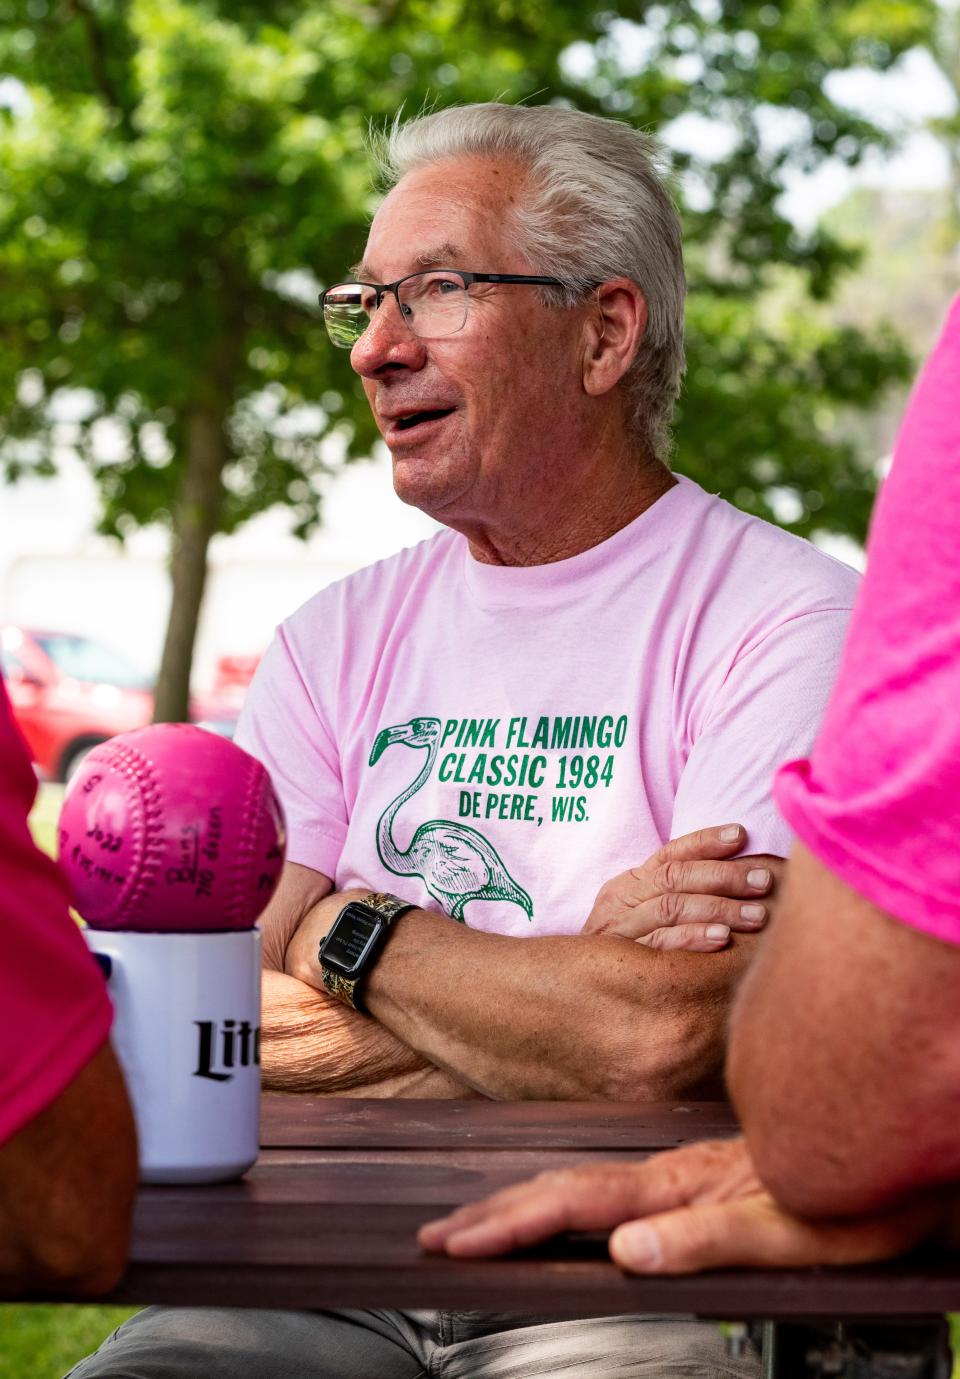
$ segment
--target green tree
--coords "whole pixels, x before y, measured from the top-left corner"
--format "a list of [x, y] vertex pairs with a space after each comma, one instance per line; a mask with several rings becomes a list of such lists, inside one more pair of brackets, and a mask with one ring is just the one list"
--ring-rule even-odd
[[[686, 153], [680, 160], [691, 279], [689, 377], [678, 427], [677, 466], [760, 515], [773, 516], [785, 488], [795, 494], [797, 531], [822, 527], [863, 535], [873, 482], [851, 445], [827, 438], [817, 420], [824, 400], [865, 406], [908, 361], [891, 333], [836, 329], [799, 311], [778, 323], [763, 312], [763, 290], [773, 270], [795, 273], [809, 298], [823, 300], [855, 256], [823, 230], [799, 234], [777, 208], [782, 176], [834, 156], [852, 164], [887, 136], [829, 98], [828, 75], [856, 64], [884, 68], [930, 32], [933, 0], [864, 0], [838, 7], [821, 0], [667, 0], [658, 4], [588, 0], [544, 6], [531, 0], [323, 0], [0, 0], [0, 70], [25, 85], [26, 98], [0, 122], [0, 459], [7, 477], [47, 471], [59, 393], [82, 388], [88, 406], [71, 439], [100, 486], [103, 530], [119, 536], [156, 519], [170, 525], [173, 600], [158, 682], [157, 716], [182, 718], [210, 539], [276, 503], [287, 506], [301, 535], [319, 520], [319, 481], [333, 463], [368, 453], [375, 433], [345, 356], [327, 348], [311, 294], [357, 256], [372, 203], [362, 147], [365, 126], [426, 102], [560, 99], [659, 131], [694, 116], [728, 133], [723, 154]], [[125, 441], [123, 456], [105, 461], [95, 438], [107, 420]]]
[[[960, 290], [960, 239], [945, 233], [952, 211], [941, 190], [911, 191], [909, 195], [888, 188], [860, 187], [827, 212], [825, 220], [829, 230], [843, 241], [863, 247], [860, 263], [843, 280], [829, 308], [834, 318], [869, 333], [884, 315], [896, 321], [898, 331], [916, 360], [928, 354], [940, 332], [948, 303]], [[890, 388], [866, 417], [860, 413], [844, 420], [866, 439], [871, 454], [880, 457], [890, 452], [908, 394], [907, 383]]]

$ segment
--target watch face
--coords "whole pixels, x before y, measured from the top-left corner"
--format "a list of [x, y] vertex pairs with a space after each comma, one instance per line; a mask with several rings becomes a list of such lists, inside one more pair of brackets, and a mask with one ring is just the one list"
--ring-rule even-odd
[[384, 920], [360, 902], [351, 902], [338, 917], [332, 928], [323, 941], [320, 951], [322, 961], [349, 979], [362, 972], [364, 961], [377, 940], [384, 926]]

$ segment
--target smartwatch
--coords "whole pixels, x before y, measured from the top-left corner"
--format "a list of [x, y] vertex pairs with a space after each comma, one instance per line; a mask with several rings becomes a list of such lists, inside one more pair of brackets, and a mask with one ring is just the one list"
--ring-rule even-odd
[[360, 899], [350, 902], [341, 910], [320, 945], [318, 954], [324, 990], [359, 1011], [366, 1011], [358, 995], [358, 986], [376, 963], [393, 923], [404, 913], [415, 908], [414, 904], [387, 893], [369, 893]]

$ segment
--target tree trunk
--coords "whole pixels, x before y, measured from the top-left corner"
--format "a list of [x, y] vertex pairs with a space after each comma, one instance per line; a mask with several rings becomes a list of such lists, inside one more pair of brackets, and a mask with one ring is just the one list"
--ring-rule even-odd
[[197, 409], [187, 415], [185, 431], [186, 467], [174, 514], [171, 564], [172, 600], [156, 688], [154, 722], [186, 721], [189, 716], [189, 685], [195, 640], [207, 574], [207, 558], [210, 539], [219, 529], [223, 502], [222, 473], [227, 454], [223, 427], [224, 417], [212, 409]]

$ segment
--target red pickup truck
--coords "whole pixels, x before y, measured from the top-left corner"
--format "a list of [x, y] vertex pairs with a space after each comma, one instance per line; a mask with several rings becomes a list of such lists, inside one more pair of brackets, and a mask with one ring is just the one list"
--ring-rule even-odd
[[[96, 640], [71, 632], [40, 630], [6, 622], [0, 625], [0, 663], [16, 720], [32, 754], [37, 773], [46, 780], [67, 781], [88, 749], [116, 734], [144, 726], [152, 720], [153, 698], [151, 680], [127, 658]], [[191, 720], [228, 736], [233, 735], [245, 686], [234, 679], [206, 698], [191, 701]], [[256, 658], [244, 658], [244, 670], [251, 673]]]

